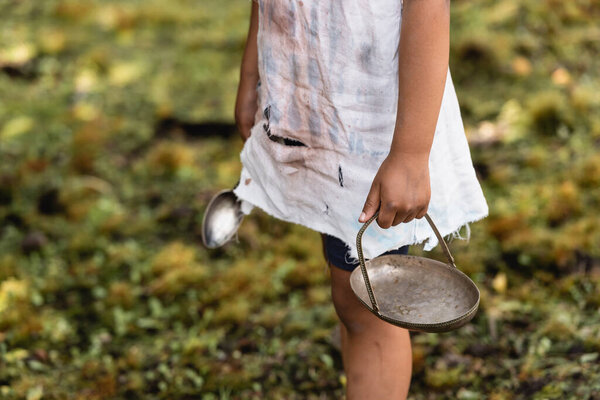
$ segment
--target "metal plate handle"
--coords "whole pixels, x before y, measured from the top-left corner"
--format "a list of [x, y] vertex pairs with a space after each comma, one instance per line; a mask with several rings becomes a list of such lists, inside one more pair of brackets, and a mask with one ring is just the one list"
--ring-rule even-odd
[[[379, 309], [367, 272], [362, 247], [362, 236], [364, 232], [368, 227], [379, 215], [379, 209], [370, 219], [365, 222], [358, 232], [356, 242], [359, 261], [361, 270], [366, 287], [373, 309], [376, 314], [381, 316]], [[454, 259], [450, 252], [448, 245], [441, 235], [439, 231], [428, 214], [426, 212], [425, 217], [435, 234], [448, 260], [448, 263], [455, 268], [457, 268], [454, 262]]]

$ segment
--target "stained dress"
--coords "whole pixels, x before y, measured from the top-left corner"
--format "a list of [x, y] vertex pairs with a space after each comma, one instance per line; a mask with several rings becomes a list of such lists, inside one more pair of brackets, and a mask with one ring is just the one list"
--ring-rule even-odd
[[[274, 217], [334, 236], [348, 244], [348, 260], [357, 258], [355, 242], [361, 224], [358, 219], [375, 174], [389, 152], [395, 125], [398, 97], [398, 48], [402, 18], [402, 3], [398, 0], [259, 0], [258, 35], [258, 64], [260, 80], [257, 86], [258, 109], [251, 133], [240, 154], [242, 169], [236, 194], [243, 202], [243, 211], [247, 214], [256, 206]], [[488, 206], [474, 169], [449, 68], [429, 161], [431, 195], [428, 212], [442, 235], [468, 239], [470, 235], [469, 224], [488, 216]], [[424, 217], [385, 230], [374, 224], [364, 233], [363, 242], [365, 257], [372, 258], [388, 250], [408, 244], [424, 243], [423, 249], [429, 251], [439, 243]], [[466, 227], [466, 238], [460, 235], [462, 227]]]

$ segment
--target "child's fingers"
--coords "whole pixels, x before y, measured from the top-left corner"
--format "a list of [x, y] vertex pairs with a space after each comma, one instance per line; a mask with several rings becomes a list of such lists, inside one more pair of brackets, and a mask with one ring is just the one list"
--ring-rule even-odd
[[411, 212], [411, 213], [406, 215], [404, 219], [404, 220], [400, 221], [406, 223], [407, 223], [414, 219], [416, 216], [416, 212]]
[[392, 226], [395, 226], [403, 222], [404, 222], [404, 220], [402, 216], [402, 214], [396, 213], [396, 214], [394, 218], [394, 222], [393, 220]]
[[398, 206], [392, 202], [388, 202], [382, 201], [382, 205], [380, 211], [377, 221], [381, 228], [386, 229], [390, 227], [393, 223], [398, 211]]
[[359, 222], [363, 223], [373, 216], [379, 207], [380, 199], [379, 189], [379, 185], [377, 182], [373, 182], [370, 190], [366, 200], [361, 214], [359, 218]]
[[423, 208], [416, 216], [415, 218], [418, 219], [422, 219], [420, 218], [424, 217], [427, 212], [427, 208]]

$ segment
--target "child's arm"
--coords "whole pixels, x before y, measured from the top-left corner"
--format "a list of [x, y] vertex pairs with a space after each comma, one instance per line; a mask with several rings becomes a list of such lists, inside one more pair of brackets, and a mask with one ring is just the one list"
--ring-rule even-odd
[[235, 121], [243, 141], [247, 140], [250, 135], [250, 131], [254, 123], [254, 119], [257, 108], [257, 99], [256, 86], [259, 78], [258, 69], [257, 39], [258, 23], [258, 3], [252, 0], [251, 17], [248, 36], [241, 66], [240, 77], [235, 108]]
[[365, 222], [380, 208], [377, 224], [385, 228], [425, 216], [430, 199], [429, 154], [432, 144], [447, 76], [449, 49], [450, 0], [404, 0], [404, 4], [399, 51], [399, 98], [396, 124], [390, 152], [378, 170], [365, 203], [359, 222]]

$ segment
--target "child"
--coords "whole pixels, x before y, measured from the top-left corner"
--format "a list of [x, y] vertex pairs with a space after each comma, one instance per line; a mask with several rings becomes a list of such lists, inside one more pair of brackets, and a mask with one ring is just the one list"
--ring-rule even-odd
[[488, 215], [488, 207], [474, 170], [448, 65], [449, 45], [449, 0], [340, 0], [255, 0], [252, 5], [250, 29], [242, 63], [236, 108], [236, 120], [245, 144], [240, 156], [243, 166], [236, 194], [245, 203], [244, 212], [255, 206], [280, 219], [301, 224], [322, 233], [323, 247], [331, 272], [332, 298], [336, 312], [341, 321], [342, 355], [346, 375], [348, 399], [401, 399], [407, 396], [411, 374], [411, 347], [408, 331], [375, 318], [357, 299], [349, 286], [349, 273], [357, 266], [356, 235], [361, 225], [379, 210], [377, 221], [365, 233], [363, 244], [365, 258], [371, 258], [388, 251], [406, 254], [409, 245], [426, 241], [424, 251], [437, 246], [437, 239], [423, 216], [428, 212], [442, 234], [458, 237], [461, 227], [469, 224]]

